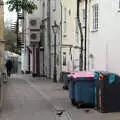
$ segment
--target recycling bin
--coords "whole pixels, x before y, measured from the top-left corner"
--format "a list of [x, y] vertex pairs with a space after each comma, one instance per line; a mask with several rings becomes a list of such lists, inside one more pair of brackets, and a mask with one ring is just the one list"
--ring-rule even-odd
[[75, 72], [77, 73], [73, 73], [73, 75], [71, 75], [70, 85], [69, 92], [70, 97], [72, 104], [77, 106], [78, 107], [82, 104], [91, 104], [91, 105], [95, 104], [95, 86], [94, 73], [86, 72]]
[[69, 95], [72, 105], [76, 105], [75, 98], [75, 84], [76, 82], [74, 78], [72, 77], [68, 78], [70, 79], [69, 90]]
[[120, 112], [120, 94], [119, 96], [120, 92], [120, 76], [114, 73], [104, 72], [98, 72], [99, 76], [97, 80], [96, 81], [96, 94], [97, 106], [96, 106], [98, 111], [102, 112], [100, 113], [116, 112]]
[[76, 77], [75, 77], [77, 72], [70, 72], [72, 73], [68, 74], [69, 84], [69, 95], [72, 105], [76, 105], [75, 98], [75, 87], [76, 81]]
[[82, 78], [84, 77], [80, 77], [77, 81], [76, 79], [75, 90], [75, 99], [76, 105], [78, 108], [82, 106], [86, 106], [87, 108], [87, 106], [94, 107], [95, 105], [95, 81], [94, 77], [89, 78], [87, 77]]

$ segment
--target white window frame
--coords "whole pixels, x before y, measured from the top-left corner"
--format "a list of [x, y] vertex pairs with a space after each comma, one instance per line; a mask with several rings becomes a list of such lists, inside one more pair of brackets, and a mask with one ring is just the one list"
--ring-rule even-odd
[[41, 10], [43, 10], [42, 17], [44, 20], [45, 16], [45, 3], [44, 1], [42, 5], [43, 9]]
[[85, 13], [86, 15], [85, 11], [86, 13], [85, 9], [82, 10], [83, 18], [83, 27], [85, 27], [85, 22], [86, 16]]
[[91, 31], [96, 32], [98, 31], [98, 23], [99, 25], [98, 20], [98, 18], [99, 14], [98, 16], [99, 10], [99, 5], [98, 4], [94, 4], [93, 6], [92, 4], [92, 11], [93, 15], [92, 16], [92, 28], [93, 30]]
[[79, 43], [79, 31], [77, 17], [76, 20], [76, 42]]
[[64, 33], [67, 33], [67, 8], [64, 8]]
[[117, 2], [119, 2], [118, 5], [119, 11], [120, 9], [120, 0]]
[[63, 52], [63, 61], [62, 65], [65, 66], [67, 65], [67, 59], [66, 61], [67, 55], [66, 57], [66, 52]]
[[55, 13], [56, 9], [56, 0], [54, 0], [54, 6], [53, 10]]

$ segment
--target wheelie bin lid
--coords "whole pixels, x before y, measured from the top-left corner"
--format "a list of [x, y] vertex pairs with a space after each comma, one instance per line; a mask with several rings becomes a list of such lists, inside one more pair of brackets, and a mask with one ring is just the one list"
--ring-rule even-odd
[[88, 78], [93, 80], [95, 75], [95, 73], [93, 72], [88, 72], [83, 71], [79, 72], [70, 72], [72, 73], [67, 76], [70, 77], [75, 78], [72, 80], [80, 80], [87, 79], [88, 81]]
[[115, 76], [117, 76], [117, 79], [120, 79], [120, 76], [118, 74], [110, 72], [102, 71], [95, 71], [95, 79], [98, 79], [100, 76], [101, 75], [105, 77], [106, 76], [108, 76], [108, 79], [111, 80], [115, 79]]

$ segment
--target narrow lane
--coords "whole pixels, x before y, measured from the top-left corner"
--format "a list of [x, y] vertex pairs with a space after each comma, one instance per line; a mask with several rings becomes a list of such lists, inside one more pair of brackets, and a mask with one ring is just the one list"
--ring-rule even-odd
[[39, 94], [33, 89], [30, 87], [28, 83], [21, 79], [10, 79], [6, 87], [5, 95], [5, 99], [4, 108], [2, 112], [0, 114], [0, 120], [55, 120], [55, 111], [53, 109], [52, 105], [51, 105]]

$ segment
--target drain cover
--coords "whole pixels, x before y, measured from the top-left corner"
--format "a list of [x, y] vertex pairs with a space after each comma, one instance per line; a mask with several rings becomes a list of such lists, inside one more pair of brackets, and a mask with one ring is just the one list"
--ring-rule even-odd
[[58, 111], [56, 114], [56, 120], [72, 120], [71, 116], [69, 115], [71, 114], [65, 111]]

